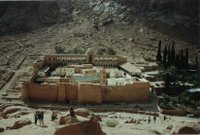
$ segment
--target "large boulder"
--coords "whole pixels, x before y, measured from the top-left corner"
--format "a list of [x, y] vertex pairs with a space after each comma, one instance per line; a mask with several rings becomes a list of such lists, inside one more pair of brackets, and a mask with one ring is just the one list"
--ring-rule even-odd
[[112, 120], [107, 120], [106, 123], [107, 126], [110, 127], [115, 127], [120, 123], [118, 121], [114, 120], [110, 119]]
[[174, 125], [170, 125], [165, 128], [168, 130], [172, 130], [173, 126]]
[[64, 117], [60, 117], [59, 124], [61, 125], [65, 125], [66, 121], [66, 116], [62, 116]]
[[187, 127], [183, 127], [179, 129], [178, 134], [198, 134], [198, 132], [194, 129], [191, 127], [185, 126]]
[[82, 121], [84, 122], [80, 122], [69, 125], [56, 130], [57, 131], [53, 134], [56, 135], [106, 135], [101, 129], [101, 128], [98, 122], [90, 121]]
[[30, 125], [32, 122], [29, 120], [24, 120], [20, 121], [16, 121], [12, 127], [7, 127], [7, 129], [18, 129], [27, 125]]
[[91, 115], [89, 114], [92, 114], [92, 112], [86, 109], [79, 109], [75, 111], [75, 114], [83, 117], [87, 117]]
[[91, 114], [90, 119], [90, 121], [99, 122], [97, 121], [102, 121], [101, 117], [99, 115]]
[[62, 116], [64, 117], [60, 117], [59, 124], [62, 125], [76, 123], [80, 121], [76, 118], [78, 117], [73, 117], [73, 118], [69, 116]]

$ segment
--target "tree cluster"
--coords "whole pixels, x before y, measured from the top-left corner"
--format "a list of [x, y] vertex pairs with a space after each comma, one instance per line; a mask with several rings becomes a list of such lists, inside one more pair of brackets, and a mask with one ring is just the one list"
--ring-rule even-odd
[[175, 46], [174, 48], [175, 43], [173, 40], [172, 43], [167, 46], [166, 44], [163, 51], [162, 50], [161, 45], [161, 41], [159, 41], [157, 54], [156, 56], [156, 60], [158, 64], [163, 66], [165, 69], [170, 67], [173, 66], [177, 68], [179, 70], [184, 69], [188, 69], [189, 67], [189, 49], [187, 48], [184, 50], [182, 49], [178, 51], [178, 54], [175, 50]]

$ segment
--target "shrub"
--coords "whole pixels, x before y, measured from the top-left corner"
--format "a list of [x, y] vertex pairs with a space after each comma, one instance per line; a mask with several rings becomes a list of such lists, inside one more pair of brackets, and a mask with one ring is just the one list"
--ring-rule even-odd
[[59, 46], [55, 46], [54, 48], [56, 53], [58, 54], [62, 54], [65, 53], [65, 47]]

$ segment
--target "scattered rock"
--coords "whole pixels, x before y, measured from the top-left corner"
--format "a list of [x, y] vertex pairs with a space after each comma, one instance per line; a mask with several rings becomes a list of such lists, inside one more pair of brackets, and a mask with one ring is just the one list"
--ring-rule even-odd
[[4, 128], [0, 127], [0, 133], [3, 132], [4, 132]]
[[59, 123], [60, 125], [64, 125], [66, 121], [65, 118], [66, 120], [66, 116], [62, 116], [64, 117], [60, 117]]
[[7, 129], [18, 129], [27, 125], [30, 125], [32, 122], [29, 120], [24, 120], [20, 121], [16, 121], [12, 127], [7, 127]]
[[84, 109], [78, 109], [80, 110], [76, 110], [75, 113], [75, 114], [83, 117], [87, 117], [90, 116], [90, 115], [92, 112], [88, 110]]
[[110, 127], [115, 127], [120, 123], [118, 121], [114, 120], [107, 120], [106, 123], [107, 126]]
[[139, 32], [142, 33], [143, 33], [144, 29], [142, 28], [140, 28]]
[[15, 117], [13, 118], [19, 118], [21, 116], [29, 114], [28, 112], [19, 112], [19, 113], [10, 117], [11, 118]]
[[97, 121], [102, 121], [101, 117], [98, 115], [92, 114], [90, 118], [90, 121], [99, 122]]
[[105, 18], [107, 19], [103, 19], [101, 23], [101, 26], [103, 26], [111, 24], [114, 22], [111, 18]]
[[79, 122], [79, 120], [75, 117], [67, 117], [65, 120], [66, 125], [67, 124], [70, 124]]
[[173, 127], [173, 125], [170, 125], [166, 127], [167, 130], [171, 130]]
[[136, 121], [138, 120], [133, 119], [125, 121], [125, 123], [134, 123], [134, 124], [138, 122]]
[[56, 135], [106, 135], [101, 129], [101, 128], [98, 122], [88, 121], [85, 121], [81, 122], [69, 125], [56, 130], [57, 131], [53, 134]]
[[59, 124], [62, 125], [70, 124], [79, 122], [79, 120], [75, 117], [76, 118], [72, 118], [68, 115], [66, 116], [60, 117]]
[[14, 106], [10, 106], [6, 108], [5, 108], [2, 113], [1, 116], [4, 118], [8, 118], [8, 116], [6, 115], [13, 113], [17, 112], [17, 111], [21, 110], [21, 108]]
[[157, 131], [153, 131], [153, 133], [157, 135], [161, 135], [161, 133]]
[[128, 38], [129, 42], [133, 42], [133, 38], [129, 38], [129, 40]]

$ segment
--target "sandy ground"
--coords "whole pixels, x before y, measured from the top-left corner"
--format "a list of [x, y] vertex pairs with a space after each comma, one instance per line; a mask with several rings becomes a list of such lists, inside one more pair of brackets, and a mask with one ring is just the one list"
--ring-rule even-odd
[[[185, 117], [169, 116], [167, 120], [163, 122], [163, 117], [162, 113], [157, 119], [155, 123], [154, 123], [152, 119], [153, 118], [151, 115], [151, 120], [150, 124], [146, 121], [141, 121], [140, 124], [130, 123], [125, 123], [125, 121], [133, 119], [135, 120], [144, 119], [148, 119], [149, 115], [144, 115], [129, 113], [121, 112], [123, 113], [117, 112], [107, 112], [103, 113], [94, 113], [98, 115], [102, 118], [102, 122], [100, 122], [101, 127], [104, 132], [108, 135], [134, 135], [132, 134], [139, 135], [154, 135], [159, 133], [162, 134], [166, 135], [171, 134], [171, 133], [177, 126], [184, 125], [190, 125], [194, 123], [200, 122], [200, 119], [189, 118]], [[22, 120], [31, 120], [32, 124], [21, 128], [16, 130], [6, 130], [2, 133], [0, 133], [0, 134], [5, 135], [23, 135], [21, 134], [28, 135], [53, 135], [56, 129], [56, 128], [63, 127], [58, 124], [59, 123], [59, 119], [53, 122], [51, 120], [51, 115], [52, 111], [49, 110], [39, 109], [45, 112], [44, 118], [46, 118], [44, 120], [46, 127], [42, 127], [38, 125], [36, 125], [35, 126], [33, 117], [34, 115], [35, 109], [26, 108], [22, 107], [22, 110], [27, 110], [25, 111], [30, 113], [22, 116], [18, 118], [13, 118], [11, 117], [18, 113], [18, 112], [11, 114], [13, 113], [10, 114], [8, 119], [0, 118], [0, 127], [1, 127], [5, 128], [13, 125], [15, 121]], [[106, 123], [108, 122], [106, 121], [114, 121], [117, 123], [115, 127], [108, 127]], [[58, 118], [67, 114], [69, 112], [59, 111], [58, 112]], [[83, 121], [88, 119], [80, 116], [77, 116], [80, 121]], [[173, 126], [172, 130], [168, 130], [165, 128], [172, 124]]]

